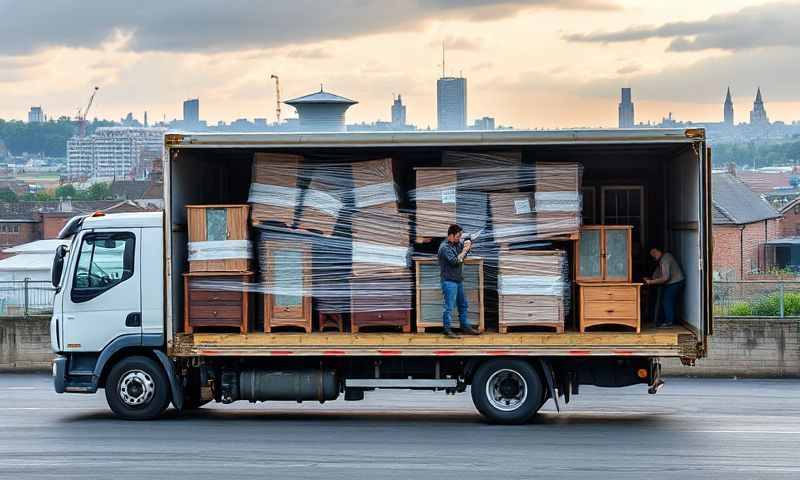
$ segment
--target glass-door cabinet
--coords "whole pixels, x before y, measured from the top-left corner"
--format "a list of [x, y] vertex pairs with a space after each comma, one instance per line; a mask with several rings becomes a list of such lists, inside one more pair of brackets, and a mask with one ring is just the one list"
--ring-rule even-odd
[[575, 246], [576, 282], [632, 282], [631, 266], [632, 226], [591, 225], [582, 227], [580, 237]]

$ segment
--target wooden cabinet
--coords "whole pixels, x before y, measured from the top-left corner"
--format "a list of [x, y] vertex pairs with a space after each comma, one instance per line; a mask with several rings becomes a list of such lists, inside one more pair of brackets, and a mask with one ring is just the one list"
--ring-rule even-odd
[[[417, 307], [416, 326], [417, 332], [423, 332], [427, 328], [443, 328], [443, 299], [441, 287], [441, 276], [437, 258], [433, 257], [414, 258], [416, 270], [416, 301]], [[467, 317], [470, 325], [483, 332], [485, 328], [484, 315], [484, 280], [483, 259], [479, 257], [467, 257], [464, 262], [463, 271], [465, 293], [469, 305]], [[459, 329], [458, 312], [457, 306], [452, 313], [451, 327]]]
[[191, 333], [198, 328], [228, 328], [237, 329], [241, 333], [246, 333], [248, 329], [251, 307], [251, 297], [242, 284], [253, 282], [253, 276], [251, 272], [197, 272], [184, 274], [184, 329], [185, 333]]
[[640, 311], [640, 283], [586, 283], [578, 282], [580, 316], [579, 321], [580, 332], [585, 332], [586, 328], [601, 325], [619, 325], [634, 328], [637, 334], [641, 332]]
[[310, 246], [302, 242], [291, 243], [286, 241], [260, 240], [259, 245], [259, 255], [261, 270], [261, 282], [271, 292], [263, 295], [264, 331], [268, 333], [277, 327], [298, 327], [308, 333], [312, 331], [311, 262]]
[[[190, 272], [244, 272], [252, 269], [252, 253], [249, 241], [249, 231], [248, 227], [249, 205], [188, 205], [187, 210]], [[229, 241], [225, 244], [218, 243]]]
[[631, 260], [631, 226], [584, 226], [581, 230], [580, 238], [575, 244], [575, 278], [577, 282], [625, 282], [630, 283], [632, 279]]

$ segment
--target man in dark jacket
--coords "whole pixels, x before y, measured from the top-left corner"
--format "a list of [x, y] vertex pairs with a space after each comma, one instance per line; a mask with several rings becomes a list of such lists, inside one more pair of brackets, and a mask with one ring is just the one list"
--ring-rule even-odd
[[463, 280], [463, 263], [472, 246], [471, 240], [462, 241], [463, 230], [459, 225], [453, 224], [448, 228], [447, 239], [442, 242], [438, 251], [438, 259], [441, 275], [441, 284], [443, 299], [443, 319], [444, 335], [450, 338], [459, 338], [451, 329], [451, 321], [452, 313], [457, 303], [459, 312], [459, 322], [463, 333], [473, 335], [480, 333], [470, 325], [467, 318], [468, 304], [464, 291]]

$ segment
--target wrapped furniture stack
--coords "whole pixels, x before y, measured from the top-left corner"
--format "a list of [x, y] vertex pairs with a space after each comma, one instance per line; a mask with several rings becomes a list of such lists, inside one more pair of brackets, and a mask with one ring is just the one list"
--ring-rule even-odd
[[412, 291], [413, 283], [410, 261], [410, 228], [408, 215], [399, 211], [392, 159], [384, 158], [370, 161], [354, 162], [351, 166], [353, 186], [353, 207], [351, 219], [352, 256], [351, 299], [351, 331], [357, 332], [366, 327], [394, 327], [406, 332], [411, 332]]
[[498, 293], [499, 297], [499, 332], [506, 333], [510, 328], [525, 327], [543, 327], [552, 328], [556, 333], [564, 332], [565, 317], [569, 307], [569, 272], [567, 255], [564, 251], [510, 250], [505, 249], [500, 252], [499, 261]]

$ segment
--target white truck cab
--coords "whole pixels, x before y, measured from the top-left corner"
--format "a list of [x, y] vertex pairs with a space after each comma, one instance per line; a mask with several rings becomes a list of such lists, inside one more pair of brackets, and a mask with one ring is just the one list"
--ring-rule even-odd
[[[71, 238], [70, 246], [57, 250], [53, 268], [53, 283], [57, 287], [50, 327], [52, 347], [58, 356], [54, 364], [56, 391], [92, 393], [102, 386], [109, 372], [105, 368], [117, 354], [139, 348], [172, 366], [161, 348], [165, 343], [164, 323], [163, 212], [104, 214], [99, 212], [92, 215], [73, 218], [59, 234], [59, 238]], [[135, 404], [153, 393], [145, 389], [147, 376], [135, 374], [127, 379], [121, 379], [130, 391], [129, 399]]]

